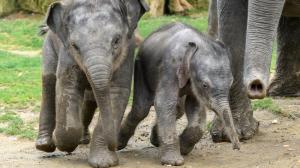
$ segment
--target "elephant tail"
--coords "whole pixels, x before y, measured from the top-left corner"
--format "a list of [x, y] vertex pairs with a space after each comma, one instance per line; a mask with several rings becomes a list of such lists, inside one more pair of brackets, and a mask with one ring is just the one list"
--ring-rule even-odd
[[45, 35], [49, 30], [49, 27], [45, 24], [43, 24], [39, 26], [39, 30], [38, 35], [41, 36]]

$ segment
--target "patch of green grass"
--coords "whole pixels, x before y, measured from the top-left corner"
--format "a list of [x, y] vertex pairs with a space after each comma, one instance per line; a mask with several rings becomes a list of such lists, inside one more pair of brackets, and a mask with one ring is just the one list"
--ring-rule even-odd
[[32, 140], [36, 138], [36, 131], [34, 131], [34, 129], [32, 125], [26, 124], [25, 123], [17, 114], [12, 112], [7, 112], [9, 113], [0, 114], [0, 133], [4, 133], [9, 135], [18, 136], [23, 138], [27, 138]]
[[41, 20], [35, 19], [18, 19], [14, 20], [0, 19], [0, 49], [15, 50], [40, 50], [43, 42], [43, 39], [37, 35], [38, 31], [38, 26], [42, 23]]
[[41, 67], [40, 69], [41, 57], [27, 57], [16, 55], [10, 54], [12, 53], [0, 51], [0, 106], [7, 106], [15, 108], [26, 108], [29, 106], [36, 106], [40, 100], [41, 96]]
[[275, 43], [274, 42], [272, 54], [271, 69], [270, 68], [271, 73], [274, 73], [276, 68], [277, 54], [277, 44]]
[[274, 113], [275, 114], [280, 114], [282, 113], [282, 109], [275, 103], [273, 101], [271, 98], [264, 98], [266, 99], [258, 100], [253, 100], [252, 103], [253, 110], [267, 110]]

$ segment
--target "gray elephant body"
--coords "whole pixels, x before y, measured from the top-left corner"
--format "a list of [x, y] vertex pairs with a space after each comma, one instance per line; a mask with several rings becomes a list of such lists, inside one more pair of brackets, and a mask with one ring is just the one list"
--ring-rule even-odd
[[115, 0], [90, 1], [86, 0], [67, 0], [52, 4], [47, 15], [46, 22], [50, 29], [46, 37], [43, 50], [43, 96], [40, 118], [39, 136], [36, 142], [37, 149], [48, 152], [53, 152], [57, 146], [60, 151], [73, 152], [79, 144], [83, 131], [85, 136], [87, 132], [81, 121], [92, 120], [84, 116], [94, 116], [86, 113], [92, 113], [97, 106], [100, 108], [101, 114], [96, 125], [91, 142], [89, 158], [89, 164], [94, 167], [108, 167], [118, 164], [118, 159], [115, 151], [117, 144], [117, 134], [130, 95], [135, 45], [133, 33], [137, 26], [137, 22], [148, 8], [143, 0], [131, 0], [127, 1]]
[[[212, 0], [210, 8], [210, 22], [209, 31], [211, 36], [216, 37], [227, 45], [232, 53], [231, 62], [235, 82], [231, 90], [231, 100], [230, 104], [234, 118], [236, 128], [242, 139], [249, 139], [257, 132], [259, 123], [254, 119], [250, 99], [259, 99], [264, 97], [268, 94], [272, 96], [299, 96], [300, 80], [298, 73], [300, 69], [300, 50], [299, 46], [300, 40], [300, 6], [298, 0], [231, 0], [224, 1], [219, 0]], [[276, 34], [277, 30], [278, 53], [276, 74], [268, 88], [273, 42]], [[222, 141], [227, 139], [219, 122], [215, 117], [211, 132], [214, 142]]]
[[[175, 23], [163, 27], [151, 34], [144, 42], [141, 46], [138, 55], [135, 66], [134, 95], [132, 111], [129, 114], [122, 125], [119, 137], [119, 149], [124, 148], [132, 135], [138, 123], [148, 115], [150, 107], [154, 105], [157, 112], [157, 121], [158, 125], [153, 128], [152, 133], [152, 143], [161, 147], [161, 160], [162, 164], [173, 165], [179, 165], [183, 164], [183, 159], [179, 151], [179, 143], [181, 154], [188, 154], [203, 135], [203, 130], [206, 126], [206, 121], [205, 106], [214, 110], [222, 120], [228, 134], [232, 141], [234, 148], [239, 148], [239, 140], [233, 124], [228, 97], [230, 87], [233, 80], [228, 59], [229, 54], [223, 45], [206, 37], [194, 29], [181, 23]], [[183, 109], [185, 109], [188, 120], [188, 125], [180, 137], [179, 142], [176, 133], [176, 118], [181, 117]]]

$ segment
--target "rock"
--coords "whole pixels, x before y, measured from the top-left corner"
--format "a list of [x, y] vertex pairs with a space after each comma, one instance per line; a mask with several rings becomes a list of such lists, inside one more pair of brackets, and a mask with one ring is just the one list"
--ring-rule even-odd
[[273, 119], [271, 123], [274, 124], [278, 124], [280, 122], [276, 119], [274, 119], [274, 121]]

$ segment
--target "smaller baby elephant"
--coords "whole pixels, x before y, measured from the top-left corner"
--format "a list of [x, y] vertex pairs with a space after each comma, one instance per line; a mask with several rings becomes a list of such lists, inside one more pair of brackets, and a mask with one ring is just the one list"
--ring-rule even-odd
[[[184, 160], [181, 154], [187, 154], [191, 151], [202, 136], [205, 123], [205, 107], [214, 111], [222, 121], [227, 133], [233, 145], [233, 149], [240, 149], [239, 139], [234, 126], [228, 98], [233, 79], [230, 67], [229, 54], [228, 50], [219, 42], [214, 41], [192, 28], [182, 23], [173, 23], [159, 29], [148, 37], [141, 46], [135, 65], [134, 97], [132, 110], [123, 123], [121, 129], [119, 136], [119, 149], [124, 148], [133, 134], [139, 122], [148, 115], [150, 107], [154, 104], [157, 114], [157, 130], [155, 126], [152, 132], [152, 137], [157, 136], [160, 148], [161, 156], [161, 163], [174, 166], [183, 164]], [[179, 141], [176, 133], [176, 119], [177, 115], [180, 111], [181, 103], [185, 97], [185, 110], [188, 121], [188, 125], [180, 136]]]

